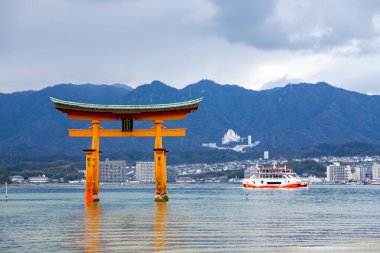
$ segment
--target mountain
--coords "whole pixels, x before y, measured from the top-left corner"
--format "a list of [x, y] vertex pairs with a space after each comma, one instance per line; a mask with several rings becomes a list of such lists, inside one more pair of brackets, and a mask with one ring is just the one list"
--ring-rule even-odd
[[69, 121], [64, 114], [57, 112], [49, 98], [50, 96], [57, 97], [66, 100], [79, 101], [91, 103], [120, 103], [125, 95], [131, 89], [122, 88], [113, 86], [84, 84], [82, 85], [60, 84], [53, 87], [49, 87], [39, 91], [32, 91], [18, 92], [10, 94], [0, 94], [0, 148], [1, 162], [6, 163], [21, 159], [40, 159], [51, 156], [59, 158], [62, 155], [73, 155], [78, 154], [78, 149], [86, 146], [89, 141], [77, 139], [68, 138], [67, 128], [86, 128], [90, 125], [86, 122], [77, 122]]
[[329, 144], [341, 144], [354, 141], [360, 142], [380, 144], [380, 97], [366, 95], [337, 88], [326, 83], [308, 84], [304, 83], [298, 84], [290, 84], [282, 88], [259, 91], [248, 90], [235, 85], [220, 85], [208, 80], [203, 80], [197, 83], [192, 84], [182, 89], [177, 90], [158, 82], [154, 82], [150, 85], [141, 86], [127, 94], [125, 98], [125, 103], [160, 103], [189, 100], [200, 97], [205, 97], [196, 113], [190, 114], [184, 125], [188, 128], [187, 137], [182, 140], [185, 149], [198, 146], [202, 143], [215, 142], [220, 143], [221, 138], [226, 131], [231, 128], [241, 136], [252, 135], [254, 139], [262, 142], [259, 147], [268, 149], [279, 148], [285, 149], [307, 147], [312, 145]]
[[[172, 152], [169, 156], [184, 161], [191, 152], [201, 152], [208, 154], [208, 150], [201, 147], [201, 143], [220, 142], [227, 129], [232, 129], [243, 137], [250, 135], [262, 143], [254, 150], [279, 150], [277, 152], [293, 150], [298, 152], [321, 153], [320, 149], [311, 147], [325, 147], [331, 151], [333, 146], [353, 142], [380, 145], [380, 96], [370, 96], [334, 87], [326, 83], [306, 84], [289, 84], [284, 87], [258, 91], [248, 90], [236, 85], [221, 85], [209, 80], [201, 80], [182, 89], [176, 89], [158, 81], [142, 85], [134, 89], [124, 85], [60, 84], [37, 91], [16, 92], [11, 94], [0, 94], [0, 163], [6, 164], [21, 160], [65, 159], [65, 157], [83, 157], [81, 150], [90, 146], [90, 138], [69, 138], [67, 128], [87, 128], [90, 122], [72, 121], [67, 119], [66, 115], [54, 109], [53, 103], [49, 100], [50, 96], [65, 100], [90, 103], [115, 104], [142, 104], [179, 102], [204, 97], [198, 110], [190, 115], [183, 121], [163, 123], [169, 127], [187, 127], [187, 136], [182, 138], [164, 138], [164, 146]], [[153, 138], [102, 138], [101, 145], [103, 155], [111, 158], [150, 159], [153, 146]], [[122, 127], [120, 122], [103, 122], [102, 126], [109, 129]], [[152, 122], [135, 122], [135, 128], [144, 128], [153, 126]]]

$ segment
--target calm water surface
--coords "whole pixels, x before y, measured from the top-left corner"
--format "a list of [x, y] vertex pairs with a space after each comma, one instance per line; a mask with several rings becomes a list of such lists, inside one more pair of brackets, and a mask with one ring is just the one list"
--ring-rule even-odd
[[179, 252], [380, 252], [380, 186], [311, 186], [306, 189], [257, 189], [245, 190], [239, 185], [227, 184], [169, 185], [170, 202], [166, 203], [154, 203], [154, 185], [114, 186], [101, 186], [101, 203], [85, 207], [83, 203], [83, 187], [67, 186], [54, 187], [50, 186], [34, 186], [8, 187], [10, 201], [4, 202], [4, 187], [0, 191], [0, 252], [149, 252], [156, 251]]

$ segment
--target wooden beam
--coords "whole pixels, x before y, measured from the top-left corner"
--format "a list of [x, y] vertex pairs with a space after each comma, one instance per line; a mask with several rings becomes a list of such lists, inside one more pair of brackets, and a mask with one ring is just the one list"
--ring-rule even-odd
[[[134, 130], [131, 132], [123, 132], [120, 130], [109, 130], [99, 129], [99, 136], [102, 137], [155, 137], [156, 131], [155, 133], [155, 129], [140, 129]], [[165, 137], [175, 137], [186, 136], [186, 131], [185, 127], [180, 129], [162, 129], [162, 136]], [[72, 137], [92, 137], [92, 129], [69, 129], [69, 136]]]
[[98, 112], [100, 113], [95, 113], [76, 111], [72, 111], [63, 109], [59, 109], [64, 113], [66, 113], [69, 119], [76, 120], [90, 120], [113, 121], [117, 121], [122, 119], [127, 118], [140, 121], [163, 120], [182, 120], [186, 118], [187, 114], [191, 113], [193, 110], [188, 109], [179, 111], [157, 112], [153, 113], [131, 114], [118, 114], [104, 113]]

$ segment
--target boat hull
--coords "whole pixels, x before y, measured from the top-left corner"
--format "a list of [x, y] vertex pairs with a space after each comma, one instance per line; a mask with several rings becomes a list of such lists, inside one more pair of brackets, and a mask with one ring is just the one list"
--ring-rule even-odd
[[307, 187], [307, 184], [303, 184], [297, 183], [292, 184], [276, 185], [264, 185], [266, 184], [260, 185], [254, 185], [250, 184], [246, 183], [248, 184], [244, 184], [242, 185], [246, 188], [300, 188]]

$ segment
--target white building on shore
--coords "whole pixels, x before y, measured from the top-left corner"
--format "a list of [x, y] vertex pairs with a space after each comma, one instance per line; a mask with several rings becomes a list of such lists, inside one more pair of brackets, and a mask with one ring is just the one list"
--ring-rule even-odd
[[49, 182], [49, 178], [47, 177], [43, 174], [42, 176], [30, 177], [29, 177], [28, 181], [29, 179], [29, 183], [38, 184], [48, 183]]
[[109, 160], [109, 158], [106, 158], [106, 160], [100, 162], [100, 182], [125, 182], [127, 178], [127, 173], [126, 169], [127, 165], [125, 160]]
[[347, 182], [350, 180], [352, 180], [352, 175], [351, 168], [349, 165], [345, 166], [341, 165], [338, 162], [331, 165], [328, 165], [326, 169], [326, 181], [331, 182]]
[[359, 166], [355, 168], [355, 171], [356, 181], [364, 181], [366, 179], [366, 175], [367, 169], [361, 166]]
[[18, 184], [23, 183], [25, 179], [23, 179], [25, 178], [19, 175], [14, 175], [16, 176], [13, 176], [9, 179], [13, 182], [12, 183]]
[[372, 166], [372, 179], [380, 179], [380, 168], [379, 164], [375, 163]]
[[154, 181], [154, 162], [152, 161], [140, 161], [136, 162], [136, 180], [142, 183], [153, 183]]

